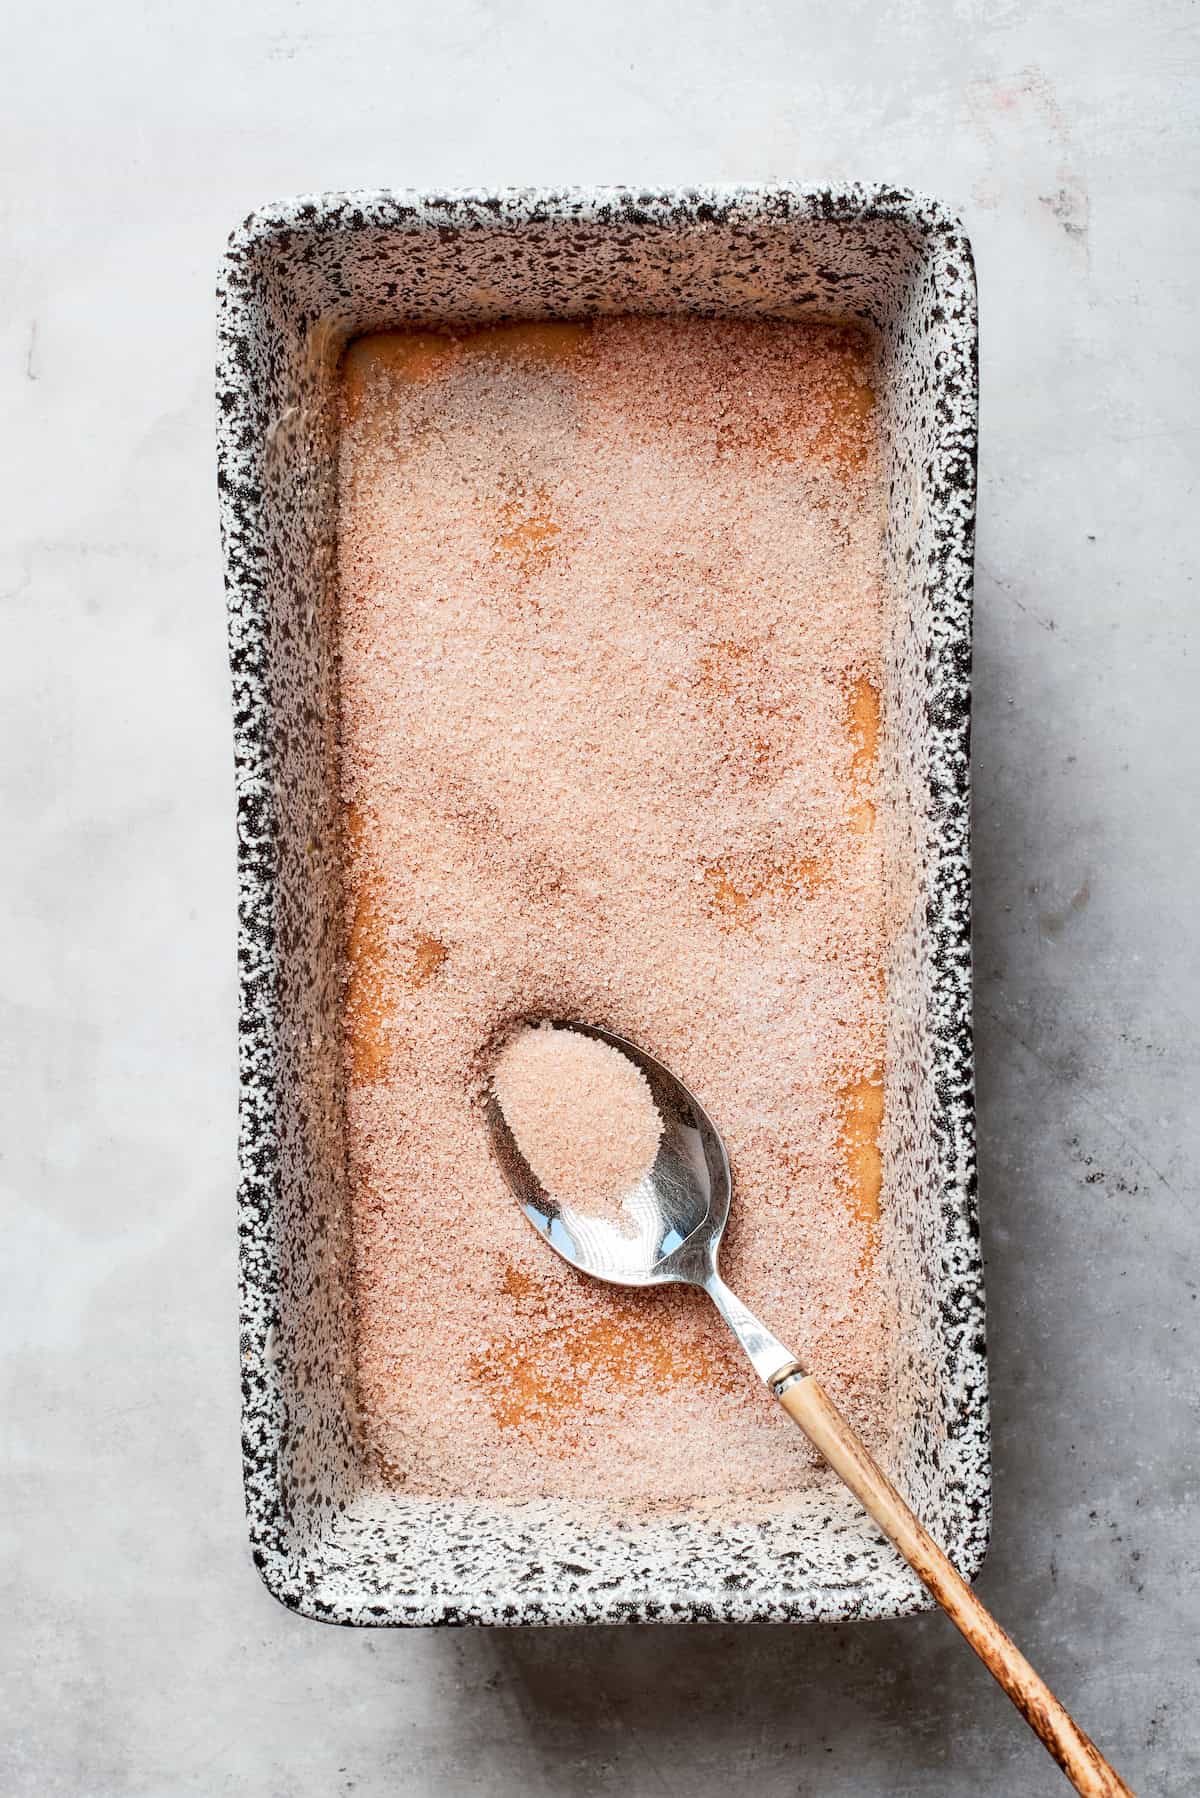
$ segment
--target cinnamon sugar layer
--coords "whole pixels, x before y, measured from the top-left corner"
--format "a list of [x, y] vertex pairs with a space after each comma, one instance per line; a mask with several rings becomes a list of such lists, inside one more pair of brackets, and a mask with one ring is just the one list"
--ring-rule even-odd
[[888, 1319], [874, 1249], [888, 1212], [880, 1181], [883, 907], [874, 759], [878, 722], [883, 504], [870, 345], [854, 330], [784, 324], [642, 318], [360, 339], [345, 358], [340, 462], [341, 776], [347, 815], [347, 1068], [360, 1414], [366, 1442], [386, 1476], [411, 1492], [511, 1499], [565, 1494], [644, 1504], [771, 1494], [811, 1476], [811, 1462], [700, 1294], [668, 1289], [635, 1294], [589, 1282], [551, 1256], [523, 1219], [492, 1160], [481, 1109], [489, 1050], [521, 1017], [581, 1016], [638, 1041], [695, 1090], [726, 1136], [736, 1180], [722, 1272], [779, 1336], [807, 1357], [876, 1445], [889, 1424]]

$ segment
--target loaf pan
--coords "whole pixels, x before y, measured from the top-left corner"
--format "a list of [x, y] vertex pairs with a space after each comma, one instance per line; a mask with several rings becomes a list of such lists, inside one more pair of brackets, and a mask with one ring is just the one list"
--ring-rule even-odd
[[974, 1183], [968, 810], [970, 638], [976, 435], [976, 304], [971, 250], [960, 226], [935, 203], [892, 188], [779, 186], [671, 191], [350, 192], [297, 198], [254, 212], [232, 235], [219, 279], [218, 464], [234, 698], [239, 875], [241, 1355], [245, 1486], [252, 1554], [271, 1592], [301, 1614], [349, 1625], [815, 1620], [898, 1616], [927, 1606], [924, 1590], [842, 1488], [822, 1481], [779, 1503], [715, 1522], [697, 1510], [625, 1516], [560, 1501], [508, 1505], [403, 1496], [374, 1476], [356, 1430], [340, 1020], [342, 923], [336, 755], [334, 387], [339, 353], [353, 336], [390, 327], [639, 312], [858, 321], [879, 335], [887, 497], [885, 666], [879, 777], [895, 822], [891, 873], [904, 915], [888, 964], [885, 1203], [892, 1208], [886, 1274], [895, 1317], [895, 1426], [884, 1458], [896, 1482], [968, 1577], [985, 1553], [990, 1506], [983, 1298]]

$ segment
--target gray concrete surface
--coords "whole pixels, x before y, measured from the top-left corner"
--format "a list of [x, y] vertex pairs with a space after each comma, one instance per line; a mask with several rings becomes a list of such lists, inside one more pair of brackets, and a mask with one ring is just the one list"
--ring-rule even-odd
[[243, 1545], [235, 1401], [233, 923], [230, 733], [211, 446], [212, 284], [225, 229], [254, 203], [302, 188], [377, 183], [884, 177], [933, 190], [962, 210], [979, 252], [984, 348], [976, 731], [981, 1162], [994, 1384], [996, 1535], [980, 1588], [1145, 1795], [1200, 1791], [1200, 1592], [1197, 1585], [1197, 606], [1195, 601], [1197, 26], [1186, 0], [801, 4], [381, 4], [214, 0], [192, 8], [117, 1], [10, 11], [0, 114], [0, 303], [3, 880], [4, 1475], [0, 1790], [17, 1798], [426, 1794], [952, 1795], [1022, 1798], [1067, 1788], [941, 1620], [819, 1630], [382, 1635], [324, 1630], [279, 1610], [256, 1582]]

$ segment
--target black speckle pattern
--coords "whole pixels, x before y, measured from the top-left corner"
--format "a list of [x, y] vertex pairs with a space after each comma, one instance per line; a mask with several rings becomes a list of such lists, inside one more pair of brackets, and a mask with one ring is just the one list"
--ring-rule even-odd
[[881, 334], [889, 497], [888, 612], [882, 777], [900, 799], [893, 856], [906, 919], [890, 969], [886, 1158], [888, 1194], [899, 1224], [891, 1253], [902, 1381], [890, 1471], [961, 1568], [973, 1574], [986, 1551], [990, 1508], [984, 1309], [976, 1209], [971, 1021], [969, 810], [970, 645], [977, 405], [975, 284], [970, 246], [958, 223], [933, 202], [890, 187], [777, 188], [341, 194], [301, 197], [253, 213], [232, 236], [220, 275], [217, 388], [218, 468], [234, 700], [239, 859], [241, 1348], [245, 1487], [253, 1558], [274, 1595], [308, 1617], [354, 1625], [875, 1619], [925, 1608], [925, 1592], [835, 1481], [715, 1521], [699, 1512], [635, 1519], [599, 1506], [478, 1504], [408, 1498], [375, 1482], [358, 1452], [354, 1406], [339, 1010], [340, 899], [335, 725], [332, 372], [348, 337], [397, 324], [646, 311], [862, 320]]

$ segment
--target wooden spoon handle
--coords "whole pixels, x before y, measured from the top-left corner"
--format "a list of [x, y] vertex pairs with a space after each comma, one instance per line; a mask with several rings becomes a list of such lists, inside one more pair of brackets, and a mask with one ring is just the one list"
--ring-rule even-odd
[[905, 1558], [1002, 1687], [1078, 1791], [1088, 1798], [1135, 1798], [1130, 1789], [1076, 1723], [913, 1514], [815, 1378], [798, 1373], [774, 1383], [781, 1406], [801, 1428]]

